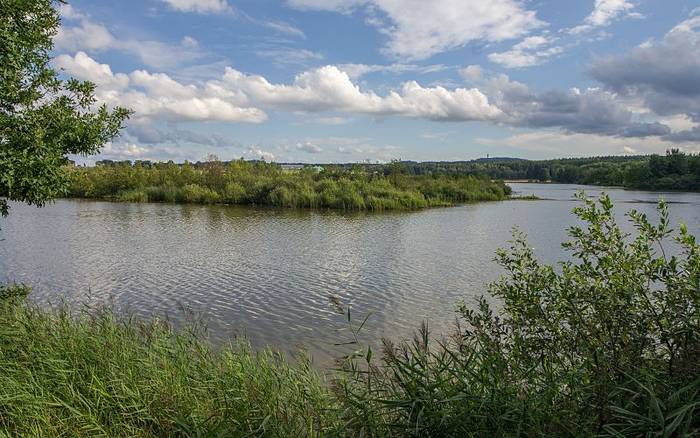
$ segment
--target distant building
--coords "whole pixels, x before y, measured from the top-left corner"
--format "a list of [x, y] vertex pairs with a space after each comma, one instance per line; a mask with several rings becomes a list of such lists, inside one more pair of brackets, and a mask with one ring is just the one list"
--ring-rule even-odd
[[303, 164], [289, 164], [284, 163], [280, 164], [280, 166], [283, 171], [289, 171], [289, 172], [293, 171], [297, 171], [302, 169], [306, 166]]

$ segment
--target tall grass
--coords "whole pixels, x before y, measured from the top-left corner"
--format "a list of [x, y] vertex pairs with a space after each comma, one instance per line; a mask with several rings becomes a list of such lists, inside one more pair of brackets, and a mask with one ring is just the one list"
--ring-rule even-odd
[[367, 172], [362, 169], [327, 168], [319, 172], [307, 169], [287, 173], [275, 164], [235, 161], [228, 163], [209, 163], [197, 165], [168, 163], [142, 164], [123, 163], [86, 168], [82, 167], [65, 167], [71, 182], [68, 197], [107, 199], [130, 202], [167, 202], [212, 204], [216, 203], [262, 205], [292, 208], [327, 208], [347, 210], [408, 210], [470, 202], [502, 200], [508, 197], [511, 189], [502, 182], [494, 182], [489, 179], [463, 175], [410, 175], [401, 173], [402, 168], [389, 167], [384, 171]]
[[17, 436], [324, 436], [338, 429], [337, 405], [323, 380], [303, 357], [293, 366], [280, 355], [269, 350], [255, 352], [243, 341], [217, 352], [190, 331], [173, 332], [167, 324], [157, 320], [146, 323], [118, 320], [114, 314], [105, 311], [94, 314], [71, 314], [65, 309], [49, 312], [43, 311], [9, 296], [9, 289], [5, 288], [5, 298], [0, 300], [0, 435]]

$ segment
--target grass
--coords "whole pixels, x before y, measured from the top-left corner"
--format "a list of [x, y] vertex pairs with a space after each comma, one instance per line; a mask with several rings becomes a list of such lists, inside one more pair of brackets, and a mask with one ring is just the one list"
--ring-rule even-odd
[[165, 322], [155, 320], [147, 323], [119, 320], [110, 312], [74, 315], [63, 309], [47, 312], [9, 295], [26, 293], [26, 288], [3, 288], [5, 297], [0, 303], [0, 436], [324, 436], [338, 429], [338, 410], [326, 383], [303, 357], [294, 365], [270, 350], [255, 352], [243, 341], [219, 351], [213, 350], [192, 331], [173, 332]]

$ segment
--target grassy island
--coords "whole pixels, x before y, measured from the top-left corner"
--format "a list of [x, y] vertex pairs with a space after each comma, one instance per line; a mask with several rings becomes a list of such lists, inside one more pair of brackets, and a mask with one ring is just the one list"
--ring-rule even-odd
[[409, 175], [403, 165], [389, 165], [377, 170], [368, 171], [360, 166], [345, 168], [339, 166], [311, 167], [287, 170], [276, 164], [238, 160], [226, 163], [216, 162], [190, 164], [129, 162], [101, 163], [94, 167], [65, 166], [69, 181], [68, 197], [135, 202], [217, 203], [302, 208], [327, 208], [347, 210], [408, 210], [473, 202], [503, 200], [510, 194], [510, 188], [501, 181], [494, 181], [484, 176], [433, 174]]

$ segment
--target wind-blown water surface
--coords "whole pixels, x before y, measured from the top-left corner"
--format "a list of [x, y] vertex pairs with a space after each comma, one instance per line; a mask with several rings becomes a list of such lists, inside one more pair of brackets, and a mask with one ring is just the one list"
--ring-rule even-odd
[[361, 339], [374, 342], [384, 336], [395, 339], [410, 336], [422, 319], [428, 319], [435, 333], [447, 331], [454, 318], [454, 303], [462, 297], [468, 301], [486, 291], [486, 285], [501, 274], [493, 259], [495, 249], [505, 246], [515, 225], [527, 233], [536, 253], [549, 262], [565, 256], [559, 245], [575, 220], [570, 214], [575, 191], [583, 187], [592, 196], [605, 189], [615, 201], [620, 218], [632, 207], [653, 214], [659, 195], [669, 201], [674, 224], [682, 219], [693, 233], [700, 234], [700, 193], [660, 193], [562, 185], [512, 184], [516, 194], [536, 194], [545, 200], [493, 202], [404, 213], [367, 214], [263, 209], [217, 206], [116, 203], [62, 200], [42, 209], [15, 204], [0, 233], [0, 281], [26, 282], [35, 288], [31, 298], [42, 304], [63, 300], [73, 307], [109, 305], [126, 314], [138, 316], [165, 315], [180, 324], [189, 310], [205, 319], [211, 339], [219, 344], [244, 333], [257, 346], [269, 344], [289, 352], [305, 346], [322, 365], [349, 348], [333, 345], [349, 340], [344, 317], [339, 315], [334, 300], [351, 307], [356, 323], [371, 313]]

